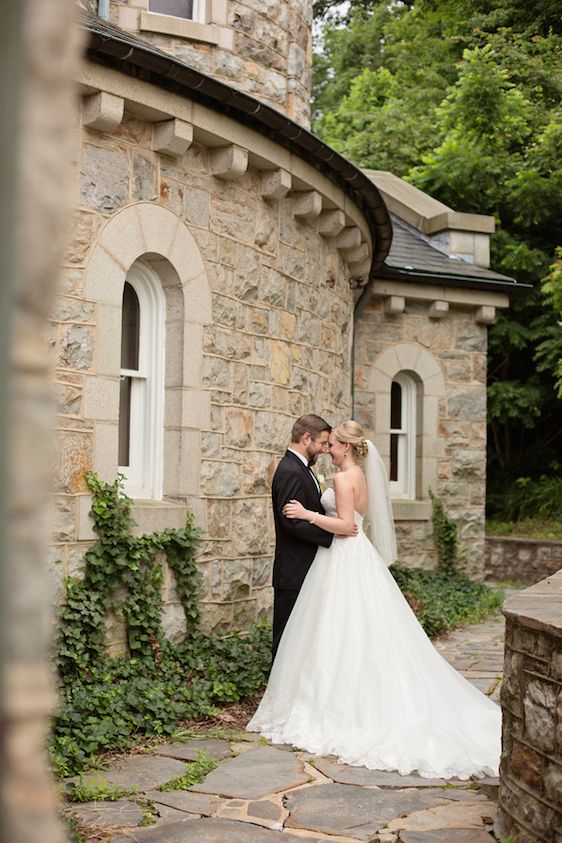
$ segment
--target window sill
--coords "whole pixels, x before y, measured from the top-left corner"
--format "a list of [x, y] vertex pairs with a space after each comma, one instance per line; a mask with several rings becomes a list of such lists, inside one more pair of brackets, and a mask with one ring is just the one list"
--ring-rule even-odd
[[431, 501], [417, 500], [393, 499], [392, 504], [394, 519], [397, 521], [430, 521], [432, 513]]
[[202, 42], [215, 45], [221, 44], [224, 27], [221, 27], [214, 23], [205, 23], [148, 12], [141, 12], [140, 19], [140, 31], [153, 32]]

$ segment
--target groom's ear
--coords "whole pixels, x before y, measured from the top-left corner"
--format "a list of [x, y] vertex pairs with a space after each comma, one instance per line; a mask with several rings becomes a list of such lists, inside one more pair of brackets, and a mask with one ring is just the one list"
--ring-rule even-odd
[[305, 432], [301, 438], [301, 443], [305, 445], [311, 444], [310, 443], [312, 439], [311, 435], [309, 432]]

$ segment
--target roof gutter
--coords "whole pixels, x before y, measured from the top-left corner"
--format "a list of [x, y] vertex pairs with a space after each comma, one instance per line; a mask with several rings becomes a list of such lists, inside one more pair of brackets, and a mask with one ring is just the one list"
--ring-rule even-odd
[[345, 191], [364, 214], [372, 236], [373, 246], [371, 277], [382, 265], [389, 251], [392, 240], [392, 226], [389, 213], [378, 189], [365, 174], [313, 134], [278, 111], [254, 98], [221, 82], [169, 55], [92, 16], [84, 14], [79, 21], [88, 34], [88, 55], [92, 60], [202, 103], [258, 131], [305, 160]]

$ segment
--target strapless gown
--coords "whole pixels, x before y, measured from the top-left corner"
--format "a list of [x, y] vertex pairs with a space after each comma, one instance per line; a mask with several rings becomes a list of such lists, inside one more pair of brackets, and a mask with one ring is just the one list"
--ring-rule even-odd
[[[264, 695], [247, 729], [259, 732], [273, 743], [288, 743], [317, 755], [336, 755], [341, 763], [408, 774], [416, 770], [421, 776], [466, 779], [472, 776], [497, 775], [500, 755], [501, 709], [466, 680], [440, 656], [425, 633], [389, 571], [362, 529], [362, 517], [356, 513], [359, 534], [351, 538], [334, 538], [330, 548], [319, 547], [284, 632]], [[328, 515], [336, 515], [334, 491], [330, 488], [321, 499]]]

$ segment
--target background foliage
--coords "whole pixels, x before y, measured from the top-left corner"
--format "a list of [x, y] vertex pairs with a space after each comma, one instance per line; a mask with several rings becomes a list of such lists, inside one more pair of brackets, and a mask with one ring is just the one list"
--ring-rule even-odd
[[459, 211], [494, 215], [498, 229], [492, 240], [492, 267], [531, 286], [531, 291], [513, 297], [512, 306], [489, 331], [489, 509], [503, 517], [501, 490], [511, 487], [518, 477], [556, 476], [562, 459], [562, 327], [562, 254], [559, 250], [562, 203], [562, 106], [562, 14], [558, 0], [420, 0], [390, 3], [373, 0], [355, 0], [343, 5], [331, 0], [316, 0], [317, 37], [314, 73], [314, 131], [361, 167], [390, 170]]

